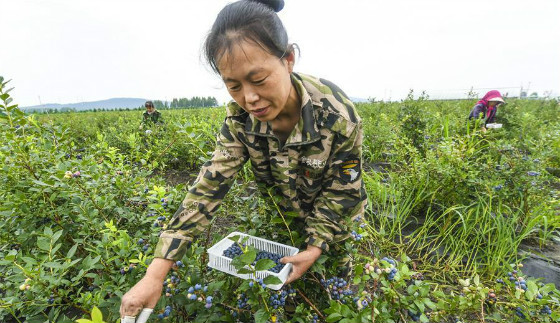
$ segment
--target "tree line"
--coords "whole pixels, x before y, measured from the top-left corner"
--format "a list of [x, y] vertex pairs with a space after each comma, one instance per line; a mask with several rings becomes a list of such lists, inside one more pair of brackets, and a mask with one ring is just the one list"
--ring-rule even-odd
[[214, 107], [220, 105], [215, 97], [201, 97], [195, 96], [191, 98], [173, 98], [171, 102], [156, 100], [153, 101], [155, 109], [164, 109], [187, 108]]

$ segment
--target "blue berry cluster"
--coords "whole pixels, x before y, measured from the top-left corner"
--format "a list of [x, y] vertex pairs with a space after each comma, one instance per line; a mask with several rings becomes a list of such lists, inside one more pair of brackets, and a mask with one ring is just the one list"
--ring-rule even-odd
[[385, 257], [380, 260], [385, 261], [390, 264], [390, 267], [384, 269], [388, 275], [387, 277], [389, 281], [394, 280], [394, 278], [398, 271], [396, 267], [395, 268], [396, 263], [393, 259], [386, 257]]
[[155, 223], [154, 221], [154, 227], [162, 227], [164, 226], [164, 222], [166, 219], [166, 217], [164, 216], [159, 216], [156, 221]]
[[363, 236], [362, 235], [357, 233], [356, 231], [352, 231], [351, 234], [353, 239], [357, 241], [358, 241], [362, 240]]
[[337, 277], [333, 277], [326, 280], [322, 279], [321, 283], [325, 289], [329, 291], [331, 298], [335, 300], [342, 300], [346, 296], [352, 295], [353, 291], [349, 289], [349, 284], [342, 278]]
[[521, 307], [516, 307], [516, 315], [521, 318], [524, 319], [525, 319], [525, 316], [523, 312], [522, 311]]
[[513, 270], [512, 272], [508, 272], [509, 281], [514, 282], [516, 289], [520, 289], [526, 291], [527, 289], [527, 285], [525, 280], [524, 277], [516, 275], [518, 274], [517, 270]]
[[319, 322], [317, 314], [313, 314], [311, 321], [311, 323], [317, 323]]
[[357, 217], [352, 221], [357, 222], [361, 224], [359, 226], [360, 228], [364, 228], [366, 225], [366, 223], [360, 223], [363, 220], [361, 215]]
[[136, 266], [135, 264], [131, 264], [128, 266], [124, 267], [120, 269], [120, 273], [123, 275], [124, 275], [132, 271]]
[[271, 295], [269, 299], [269, 305], [275, 309], [285, 306], [286, 299], [291, 293], [292, 292], [295, 296], [295, 290], [291, 289], [289, 290], [291, 291], [282, 290], [276, 293]]
[[170, 305], [166, 306], [163, 313], [158, 314], [158, 318], [161, 319], [163, 319], [167, 317], [171, 314], [171, 311], [172, 309]]
[[362, 294], [360, 298], [359, 295], [353, 298], [353, 302], [357, 305], [358, 309], [359, 310], [360, 310], [365, 307], [367, 307], [370, 302], [372, 301], [371, 296], [368, 292], [364, 291], [362, 291]]
[[[258, 278], [257, 283], [260, 285], [264, 288], [266, 288], [266, 284], [265, 284], [263, 279], [261, 279], [263, 278], [259, 279]], [[253, 288], [252, 287], [254, 286], [254, 282], [252, 281], [249, 282], [249, 287]]]
[[195, 284], [194, 286], [190, 286], [187, 291], [187, 299], [194, 301], [197, 300], [201, 302], [205, 301], [205, 307], [209, 309], [212, 305], [213, 297], [211, 296], [206, 296], [203, 294], [208, 292], [208, 287], [207, 285], [203, 286], [200, 284]]
[[420, 319], [421, 313], [416, 313], [412, 311], [409, 309], [408, 308], [407, 312], [410, 318], [415, 322], [419, 321]]
[[533, 171], [529, 171], [526, 173], [530, 176], [536, 176], [540, 175], [540, 172]]
[[54, 298], [54, 294], [51, 294], [50, 297], [47, 302], [49, 303], [47, 304], [53, 304], [55, 300]]
[[250, 310], [252, 306], [247, 303], [249, 299], [244, 293], [242, 293], [238, 296], [237, 307], [240, 309], [245, 309]]
[[179, 260], [179, 262], [178, 260], [175, 264], [178, 268], [182, 268], [186, 266], [184, 264], [183, 262]]
[[167, 198], [162, 198], [161, 200], [161, 204], [165, 209], [168, 205], [168, 201]]
[[137, 241], [138, 246], [139, 245], [142, 246], [142, 250], [145, 251], [147, 251], [148, 250], [150, 245], [149, 244], [145, 239], [141, 238]]
[[547, 315], [551, 315], [552, 313], [552, 312], [551, 308], [547, 305], [545, 305], [541, 310], [541, 314]]
[[162, 283], [165, 288], [165, 294], [168, 298], [169, 297], [173, 296], [173, 294], [178, 292], [178, 289], [175, 287], [179, 284], [180, 280], [177, 276], [173, 275]]
[[243, 254], [243, 251], [241, 247], [238, 243], [233, 243], [232, 245], [225, 250], [224, 249], [223, 256], [232, 259], [236, 256]]
[[206, 301], [205, 308], [207, 308], [208, 309], [212, 307], [213, 296], [212, 298], [212, 296], [208, 296], [206, 297]]
[[259, 251], [256, 257], [255, 261], [257, 261], [263, 259], [268, 259], [273, 260], [276, 264], [276, 266], [268, 270], [275, 273], [279, 273], [284, 267], [285, 265], [279, 261], [282, 257], [281, 255], [269, 252], [263, 251]]

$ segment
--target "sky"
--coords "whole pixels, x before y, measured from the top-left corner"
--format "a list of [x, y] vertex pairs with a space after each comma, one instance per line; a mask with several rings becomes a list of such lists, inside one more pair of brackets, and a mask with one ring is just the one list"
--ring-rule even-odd
[[[418, 94], [424, 90], [433, 98], [446, 98], [464, 94], [472, 88], [481, 95], [491, 89], [498, 89], [511, 96], [518, 95], [522, 87], [543, 96], [547, 90], [554, 96], [560, 96], [560, 3], [556, 0], [425, 0], [285, 0], [285, 7], [279, 14], [287, 30], [291, 42], [298, 44], [301, 51], [296, 63], [295, 71], [327, 79], [335, 83], [351, 97], [381, 100], [400, 100], [412, 89]], [[212, 72], [201, 56], [202, 44], [218, 12], [230, 1], [216, 0], [195, 1], [191, 0], [87, 0], [0, 0], [2, 33], [0, 49], [0, 75], [11, 80], [13, 101], [23, 106], [51, 103], [70, 103], [128, 97], [170, 101], [173, 97], [215, 96], [221, 102], [227, 102], [230, 98], [219, 76]]]

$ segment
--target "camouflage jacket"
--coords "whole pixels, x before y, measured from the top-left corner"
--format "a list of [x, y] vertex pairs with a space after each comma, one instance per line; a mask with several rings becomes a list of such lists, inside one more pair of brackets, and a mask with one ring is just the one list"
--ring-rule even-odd
[[149, 114], [145, 111], [143, 114], [143, 118], [142, 122], [145, 123], [153, 122], [154, 123], [163, 123], [163, 120], [160, 112], [156, 110], [151, 114]]
[[273, 133], [269, 123], [259, 121], [234, 102], [228, 105], [226, 118], [217, 139], [217, 146], [210, 161], [203, 166], [196, 181], [189, 190], [183, 203], [161, 235], [155, 250], [155, 257], [177, 260], [183, 256], [192, 239], [202, 233], [227, 192], [237, 172], [249, 159], [259, 187], [281, 197], [281, 211], [294, 211], [304, 220], [308, 244], [328, 250], [329, 243], [343, 240], [348, 237], [347, 224], [351, 218], [363, 214], [367, 199], [361, 174], [362, 124], [353, 104], [337, 86], [326, 80], [293, 73], [292, 80], [302, 100], [301, 118], [283, 146]]

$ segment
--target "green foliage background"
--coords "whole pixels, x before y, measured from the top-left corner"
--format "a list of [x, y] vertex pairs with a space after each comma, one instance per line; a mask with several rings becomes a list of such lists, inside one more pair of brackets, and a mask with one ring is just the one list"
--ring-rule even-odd
[[[292, 300], [296, 307], [292, 322], [310, 322], [314, 314], [329, 322], [370, 322], [374, 317], [385, 322], [405, 322], [418, 313], [420, 321], [442, 321], [521, 320], [519, 312], [532, 321], [558, 321], [559, 292], [555, 287], [531, 279], [526, 292], [511, 283], [495, 284], [495, 279], [518, 269], [518, 250], [522, 241], [543, 247], [558, 236], [559, 217], [560, 109], [557, 100], [510, 100], [497, 114], [504, 128], [482, 132], [478, 124], [465, 120], [474, 101], [433, 101], [410, 98], [404, 101], [357, 104], [364, 123], [364, 176], [370, 203], [363, 222], [352, 224], [355, 231], [363, 235], [362, 241], [348, 241], [344, 246], [354, 258], [355, 271], [350, 283], [360, 302], [368, 299], [368, 306], [360, 306], [350, 298], [343, 302], [333, 299], [318, 281], [335, 275], [322, 257], [305, 279], [293, 284], [299, 293]], [[162, 226], [177, 208], [202, 163], [210, 158], [225, 109], [213, 108], [164, 111], [165, 124], [141, 128], [141, 111], [90, 112], [47, 115], [24, 115], [10, 99], [6, 82], [1, 78], [0, 99], [1, 162], [0, 183], [0, 322], [65, 322], [89, 315], [96, 305], [110, 323], [117, 320], [121, 295], [143, 276]], [[185, 267], [178, 267], [171, 273], [182, 281], [159, 303], [156, 312], [172, 304], [174, 322], [225, 322], [254, 316], [259, 323], [283, 316], [283, 309], [256, 310], [256, 305], [267, 299], [272, 291], [250, 286], [248, 282], [206, 269], [206, 248], [232, 230], [241, 231], [288, 244], [289, 240], [272, 199], [263, 199], [256, 191], [248, 165], [241, 173], [205, 236], [200, 239], [184, 259]], [[206, 284], [216, 303], [211, 309], [186, 299], [186, 290], [195, 283]], [[397, 258], [398, 275], [392, 281], [385, 274], [365, 273], [365, 264], [390, 268], [382, 256]], [[235, 306], [242, 291], [255, 306], [252, 310], [240, 310]], [[554, 309], [552, 316], [539, 313], [545, 305]], [[498, 302], [489, 303], [488, 294], [498, 292]]]

